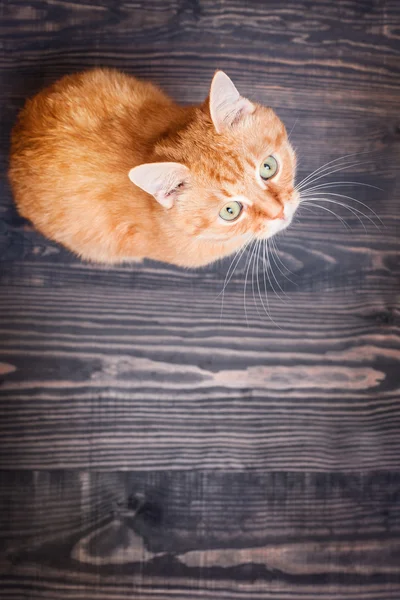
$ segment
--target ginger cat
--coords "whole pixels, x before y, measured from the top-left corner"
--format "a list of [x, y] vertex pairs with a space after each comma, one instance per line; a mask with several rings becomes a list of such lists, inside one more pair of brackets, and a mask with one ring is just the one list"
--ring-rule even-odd
[[231, 254], [253, 239], [269, 238], [290, 223], [300, 200], [294, 186], [296, 159], [284, 126], [274, 112], [241, 96], [228, 76], [221, 71], [216, 71], [207, 100], [199, 106], [180, 107], [154, 85], [110, 69], [96, 69], [62, 78], [27, 102], [13, 131], [9, 175], [17, 207], [21, 215], [29, 219], [42, 234], [66, 247], [84, 259], [100, 263], [119, 263], [147, 258], [187, 267], [199, 267]]

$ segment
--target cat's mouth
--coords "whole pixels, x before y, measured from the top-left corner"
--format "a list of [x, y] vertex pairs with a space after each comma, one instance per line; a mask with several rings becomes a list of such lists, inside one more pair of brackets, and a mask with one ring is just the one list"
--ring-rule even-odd
[[289, 226], [291, 222], [292, 218], [290, 217], [285, 217], [281, 219], [276, 219], [272, 221], [269, 221], [266, 227], [264, 235], [260, 236], [264, 239], [269, 238], [283, 230]]
[[282, 218], [270, 220], [266, 221], [265, 225], [257, 235], [255, 236], [259, 239], [267, 239], [287, 228], [291, 223], [293, 219], [295, 213], [299, 205], [299, 201], [296, 199], [295, 201], [291, 201], [285, 204]]

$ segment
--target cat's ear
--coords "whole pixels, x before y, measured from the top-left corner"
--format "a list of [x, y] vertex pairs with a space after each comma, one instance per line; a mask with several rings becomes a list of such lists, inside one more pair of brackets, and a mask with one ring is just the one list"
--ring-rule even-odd
[[243, 116], [254, 112], [255, 106], [247, 99], [241, 96], [232, 81], [223, 71], [217, 71], [212, 81], [210, 92], [210, 98], [209, 105], [211, 117], [217, 133], [222, 133], [223, 130], [231, 126]]
[[136, 185], [146, 192], [150, 194], [163, 206], [168, 209], [172, 207], [178, 193], [178, 189], [188, 180], [189, 174], [189, 169], [181, 163], [169, 162], [162, 162], [158, 163], [146, 163], [133, 168], [129, 172], [129, 179]]

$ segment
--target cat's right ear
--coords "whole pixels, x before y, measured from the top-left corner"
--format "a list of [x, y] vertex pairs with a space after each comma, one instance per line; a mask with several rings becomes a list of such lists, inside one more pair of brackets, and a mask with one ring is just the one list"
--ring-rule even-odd
[[164, 207], [168, 209], [172, 207], [177, 196], [179, 188], [188, 180], [189, 174], [189, 169], [184, 165], [180, 163], [170, 162], [162, 162], [158, 163], [151, 163], [143, 164], [133, 168], [129, 172], [129, 179], [136, 185], [146, 192], [150, 194]]
[[222, 71], [217, 71], [212, 81], [210, 92], [209, 106], [211, 117], [217, 133], [221, 133], [226, 129], [230, 127], [241, 118], [246, 115], [253, 113], [256, 107], [247, 99], [241, 96], [230, 78]]

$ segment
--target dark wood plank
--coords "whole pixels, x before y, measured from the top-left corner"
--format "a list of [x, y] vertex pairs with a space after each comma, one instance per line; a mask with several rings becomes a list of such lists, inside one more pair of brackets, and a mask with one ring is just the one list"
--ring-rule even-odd
[[[160, 275], [146, 270], [146, 285], [138, 274], [133, 295], [130, 288], [131, 271], [122, 269], [118, 294], [102, 286], [84, 283], [86, 268], [76, 265], [69, 270], [64, 266], [62, 278], [76, 280], [74, 287], [37, 285], [9, 287], [9, 293], [0, 301], [2, 345], [1, 359], [7, 370], [0, 393], [0, 459], [3, 466], [30, 468], [50, 467], [143, 468], [274, 468], [318, 469], [397, 468], [400, 449], [398, 391], [398, 329], [395, 311], [383, 308], [381, 295], [361, 288], [357, 296], [330, 293], [331, 303], [327, 305], [318, 291], [294, 292], [291, 304], [270, 299], [272, 313], [281, 330], [250, 302], [244, 319], [242, 286], [226, 295], [224, 316], [212, 285], [203, 283], [190, 290], [194, 277], [175, 275], [165, 303], [166, 288], [157, 291]], [[23, 430], [23, 440], [15, 433]], [[32, 265], [31, 282], [36, 272]]]
[[[105, 473], [58, 471], [32, 473], [0, 472], [0, 502], [5, 574], [2, 578], [3, 589], [10, 593], [25, 586], [33, 598], [50, 597], [65, 598], [80, 591], [83, 597], [130, 598], [134, 588], [139, 598], [192, 597], [217, 598], [316, 598], [372, 598], [395, 598], [400, 591], [399, 555], [400, 551], [400, 477], [399, 473], [319, 474], [278, 472], [271, 474], [201, 472]], [[46, 566], [46, 582], [36, 574]], [[193, 589], [193, 579], [199, 576], [200, 569], [201, 577]]]
[[220, 301], [230, 260], [193, 272], [148, 262], [109, 269], [87, 265], [37, 234], [16, 214], [5, 178], [0, 178], [0, 597], [5, 600], [125, 600], [208, 600], [398, 600], [400, 596], [400, 538], [399, 269], [398, 260], [400, 131], [398, 117], [400, 78], [400, 4], [394, 0], [241, 1], [179, 0], [138, 3], [129, 1], [11, 0], [1, 5], [0, 36], [0, 169], [6, 174], [9, 131], [26, 97], [62, 75], [97, 65], [110, 65], [156, 82], [184, 104], [205, 98], [214, 69], [225, 68], [245, 95], [273, 106], [287, 125], [299, 155], [299, 181], [317, 167], [340, 156], [368, 151], [350, 169], [332, 174], [330, 180], [346, 182], [333, 191], [358, 199], [348, 202], [371, 218], [335, 207], [350, 229], [328, 212], [300, 210], [295, 224], [277, 242], [280, 257], [271, 263], [275, 274], [265, 281], [263, 264], [253, 262], [243, 305], [248, 253], [238, 265]]

